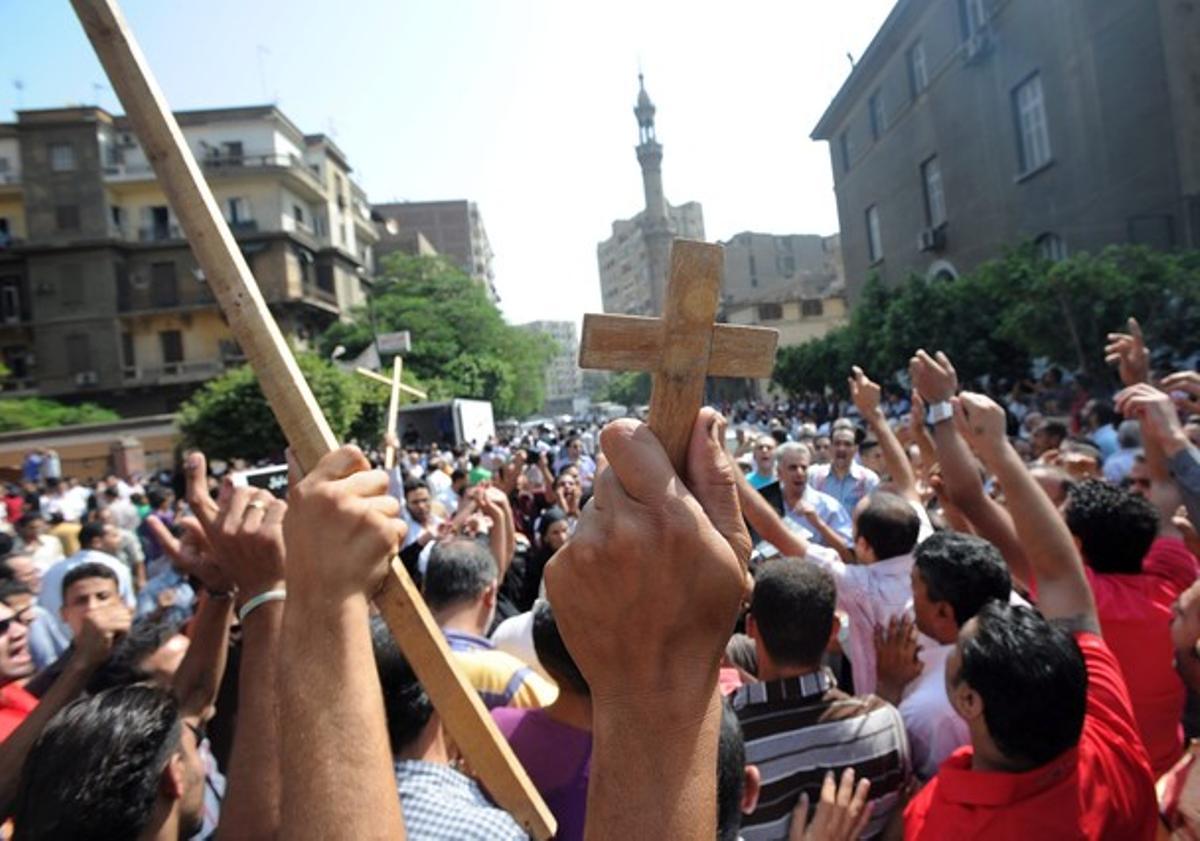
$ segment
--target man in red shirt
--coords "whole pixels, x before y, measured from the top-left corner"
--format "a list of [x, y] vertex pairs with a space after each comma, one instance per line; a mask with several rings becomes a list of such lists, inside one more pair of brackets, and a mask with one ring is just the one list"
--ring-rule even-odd
[[982, 395], [965, 394], [953, 399], [954, 422], [959, 431], [1000, 482], [1038, 586], [1040, 612], [992, 601], [964, 625], [946, 667], [947, 689], [955, 709], [967, 721], [972, 745], [956, 750], [905, 811], [906, 839], [1072, 838], [1130, 841], [1154, 839], [1157, 827], [1157, 808], [1151, 773], [1117, 661], [1100, 636], [1100, 623], [1082, 561], [1065, 524], [1006, 439], [1004, 410]]
[[0, 601], [0, 742], [4, 741], [37, 705], [37, 699], [22, 688], [22, 682], [33, 674], [35, 669], [28, 645], [28, 629], [27, 622], [31, 617], [20, 614]]
[[1178, 538], [1159, 536], [1159, 514], [1148, 500], [1106, 483], [1091, 479], [1071, 487], [1064, 510], [1067, 525], [1080, 546], [1105, 640], [1118, 661], [1130, 696], [1136, 720], [1155, 778], [1167, 772], [1183, 753], [1183, 733], [1181, 724], [1186, 696], [1185, 688], [1174, 668], [1170, 624], [1176, 599], [1200, 574], [1195, 558]]

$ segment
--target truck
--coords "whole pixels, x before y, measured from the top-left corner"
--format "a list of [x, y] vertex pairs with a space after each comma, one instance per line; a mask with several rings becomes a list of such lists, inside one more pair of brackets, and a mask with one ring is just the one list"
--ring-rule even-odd
[[399, 407], [397, 418], [397, 434], [403, 446], [436, 443], [442, 446], [452, 447], [461, 445], [481, 447], [496, 434], [491, 401], [458, 398], [447, 401], [419, 403]]

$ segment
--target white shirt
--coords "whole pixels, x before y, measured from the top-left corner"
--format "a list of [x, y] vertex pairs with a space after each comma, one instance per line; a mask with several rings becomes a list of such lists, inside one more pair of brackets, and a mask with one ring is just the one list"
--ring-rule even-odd
[[116, 558], [104, 552], [90, 549], [83, 549], [53, 565], [43, 577], [38, 602], [56, 623], [61, 631], [69, 638], [72, 633], [60, 614], [63, 601], [62, 582], [71, 570], [85, 563], [100, 563], [112, 569], [117, 577], [119, 597], [132, 609], [136, 604], [130, 569]]
[[[811, 544], [806, 560], [827, 570], [834, 577], [837, 588], [837, 606], [848, 615], [850, 627], [847, 655], [851, 659], [855, 695], [873, 694], [877, 684], [874, 631], [876, 627], [885, 627], [893, 617], [911, 613], [912, 592], [911, 571], [914, 561], [912, 553], [865, 565], [848, 565], [841, 561], [835, 550]], [[923, 648], [936, 646], [937, 642], [919, 633], [919, 643]]]
[[965, 721], [954, 710], [947, 695], [945, 673], [946, 662], [955, 645], [932, 642], [928, 647], [922, 648], [919, 657], [923, 665], [923, 673], [906, 687], [898, 708], [904, 721], [911, 748], [914, 771], [921, 780], [927, 780], [935, 774], [943, 761], [956, 749], [970, 742], [969, 730]]

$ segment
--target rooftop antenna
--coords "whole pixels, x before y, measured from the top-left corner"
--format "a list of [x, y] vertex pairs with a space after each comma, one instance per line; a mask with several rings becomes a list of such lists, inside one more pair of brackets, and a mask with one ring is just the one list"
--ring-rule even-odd
[[856, 68], [856, 63], [853, 54], [847, 50], [846, 56], [851, 66], [852, 70]]
[[101, 104], [101, 95], [102, 91], [107, 90], [107, 86], [99, 82], [92, 82], [93, 102], [98, 108]]
[[17, 93], [17, 110], [23, 110], [24, 106], [24, 96], [23, 94], [25, 85], [22, 79], [18, 78], [14, 78], [12, 83]]

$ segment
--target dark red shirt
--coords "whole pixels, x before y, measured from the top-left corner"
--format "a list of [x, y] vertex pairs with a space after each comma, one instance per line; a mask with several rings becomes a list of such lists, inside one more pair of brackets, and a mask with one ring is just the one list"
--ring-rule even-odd
[[1116, 658], [1099, 636], [1085, 633], [1076, 635], [1088, 670], [1087, 708], [1080, 743], [1043, 766], [1022, 774], [971, 770], [973, 747], [967, 746], [955, 751], [942, 765], [936, 776], [915, 796], [905, 811], [905, 839], [1010, 839], [1028, 841], [1047, 839], [1085, 839], [1092, 841], [1151, 841], [1156, 835], [1158, 817], [1153, 778], [1136, 729], [1132, 709]]

